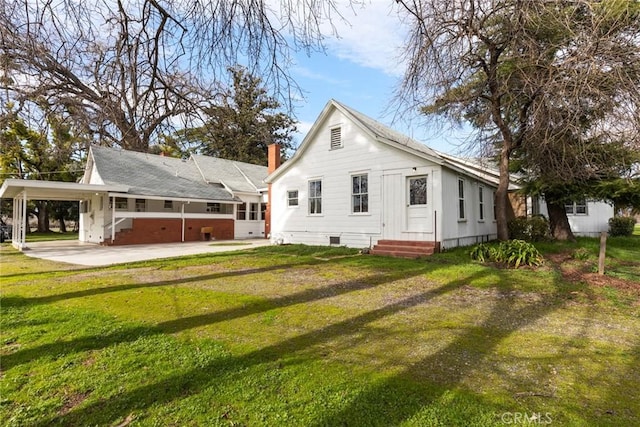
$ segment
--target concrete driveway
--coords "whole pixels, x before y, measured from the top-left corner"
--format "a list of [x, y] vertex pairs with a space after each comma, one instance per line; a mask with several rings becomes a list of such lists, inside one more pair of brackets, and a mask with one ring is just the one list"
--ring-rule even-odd
[[115, 264], [189, 255], [240, 250], [269, 245], [269, 239], [252, 239], [250, 240], [222, 241], [192, 242], [161, 244], [114, 246], [104, 246], [76, 241], [57, 241], [28, 243], [28, 248], [23, 252], [26, 256], [86, 266], [103, 266]]

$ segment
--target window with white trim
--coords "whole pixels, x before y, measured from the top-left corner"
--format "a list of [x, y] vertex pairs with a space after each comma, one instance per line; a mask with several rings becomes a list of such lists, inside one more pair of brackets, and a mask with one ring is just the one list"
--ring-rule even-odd
[[260, 203], [250, 203], [249, 220], [256, 221], [254, 220], [258, 220], [259, 204]]
[[208, 212], [222, 214], [233, 214], [233, 205], [229, 204], [220, 203], [214, 202], [208, 202], [207, 205], [206, 211]]
[[146, 210], [146, 199], [135, 199], [135, 211], [138, 212], [145, 212]]
[[298, 207], [299, 204], [298, 199], [298, 190], [289, 190], [291, 191], [287, 191], [287, 206], [290, 207]]
[[172, 210], [173, 208], [173, 201], [171, 200], [164, 200], [164, 209]]
[[568, 215], [587, 215], [587, 204], [585, 198], [577, 201], [570, 203], [565, 204], [565, 210]]
[[481, 184], [478, 188], [478, 197], [479, 217], [479, 221], [484, 221], [485, 217], [484, 198], [484, 188]]
[[352, 213], [368, 213], [368, 174], [360, 174], [358, 175], [354, 175], [351, 177], [352, 183]]
[[413, 177], [409, 178], [409, 206], [423, 205], [427, 205], [427, 176], [422, 176], [418, 177]]
[[462, 178], [458, 178], [458, 220], [462, 220], [466, 219], [465, 204], [465, 182]]
[[497, 192], [493, 191], [493, 219], [494, 221], [497, 220], [497, 216], [496, 193]]
[[343, 147], [343, 145], [341, 135], [341, 127], [335, 127], [330, 129], [330, 149], [338, 149]]
[[322, 180], [310, 180], [309, 183], [309, 214], [313, 215], [322, 214]]
[[261, 203], [260, 208], [260, 219], [264, 221], [265, 219], [266, 221], [266, 212], [267, 204], [265, 203]]
[[247, 216], [246, 218], [247, 205], [246, 203], [242, 203], [238, 205], [237, 206], [236, 220], [246, 220]]
[[115, 209], [118, 210], [124, 210], [124, 211], [128, 210], [128, 200], [127, 198], [117, 197], [115, 199]]

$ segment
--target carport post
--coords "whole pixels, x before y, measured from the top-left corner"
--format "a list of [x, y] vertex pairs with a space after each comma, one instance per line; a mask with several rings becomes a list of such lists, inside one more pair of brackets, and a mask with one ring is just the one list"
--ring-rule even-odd
[[112, 213], [111, 232], [111, 244], [114, 244], [115, 236], [115, 214], [116, 210], [115, 201], [115, 196], [112, 196], [112, 204], [111, 202], [112, 209]]
[[23, 212], [22, 234], [21, 243], [21, 249], [27, 248], [26, 247], [26, 230], [28, 226], [27, 203], [27, 193], [26, 188], [23, 193], [23, 202], [22, 204], [23, 208], [22, 212]]
[[181, 241], [184, 242], [185, 240], [185, 227], [184, 208], [184, 201], [181, 205]]

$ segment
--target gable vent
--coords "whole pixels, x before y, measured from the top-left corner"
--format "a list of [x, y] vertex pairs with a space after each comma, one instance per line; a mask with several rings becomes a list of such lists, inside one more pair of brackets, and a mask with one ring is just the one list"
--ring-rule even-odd
[[335, 149], [342, 148], [341, 130], [340, 126], [336, 128], [332, 128], [331, 131], [331, 136], [330, 147], [331, 149]]

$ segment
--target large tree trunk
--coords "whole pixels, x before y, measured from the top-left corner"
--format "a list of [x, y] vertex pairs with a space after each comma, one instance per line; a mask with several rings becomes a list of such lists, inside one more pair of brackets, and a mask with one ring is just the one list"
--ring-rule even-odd
[[551, 233], [554, 239], [564, 241], [575, 241], [575, 237], [572, 232], [565, 209], [564, 203], [553, 202], [547, 201], [546, 203], [549, 216], [550, 228]]
[[499, 184], [496, 191], [496, 211], [497, 239], [503, 241], [509, 239], [508, 224], [508, 206], [510, 206], [508, 198], [508, 191], [510, 174], [509, 173], [509, 151], [504, 144], [501, 151], [499, 163]]
[[48, 203], [45, 201], [37, 201], [35, 202], [37, 209], [37, 217], [38, 221], [37, 232], [50, 232], [48, 209]]

